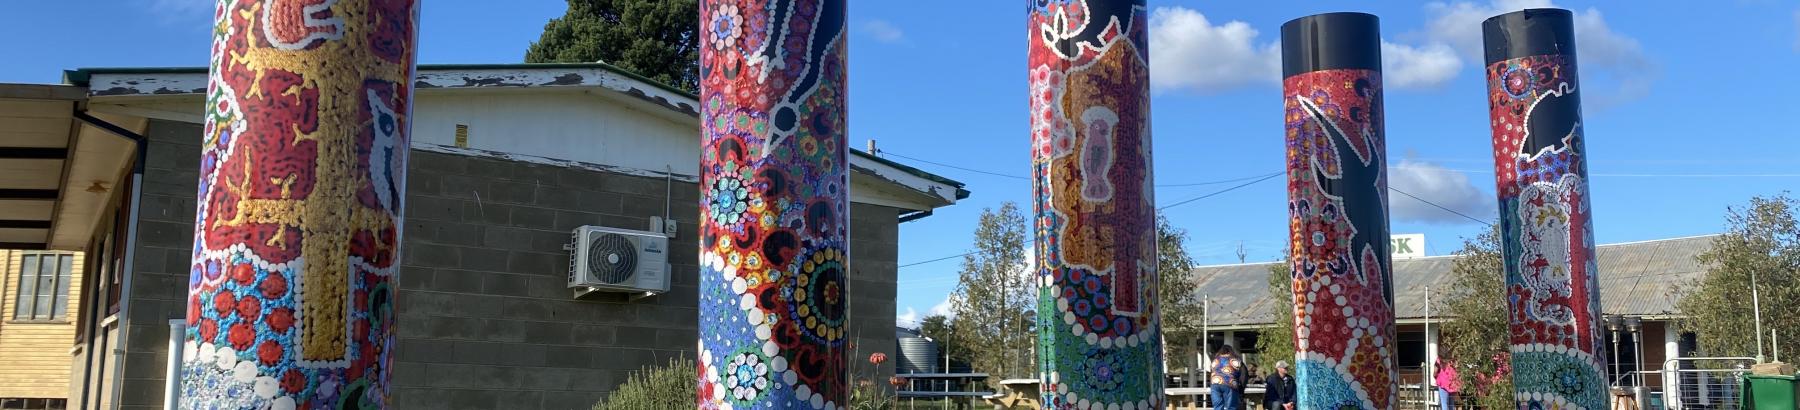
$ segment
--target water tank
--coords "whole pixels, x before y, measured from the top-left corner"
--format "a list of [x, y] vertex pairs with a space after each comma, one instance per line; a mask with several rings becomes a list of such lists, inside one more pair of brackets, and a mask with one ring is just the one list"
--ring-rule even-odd
[[922, 337], [902, 337], [898, 339], [899, 345], [899, 356], [896, 366], [896, 373], [940, 373], [942, 359], [939, 355], [939, 348], [936, 342]]

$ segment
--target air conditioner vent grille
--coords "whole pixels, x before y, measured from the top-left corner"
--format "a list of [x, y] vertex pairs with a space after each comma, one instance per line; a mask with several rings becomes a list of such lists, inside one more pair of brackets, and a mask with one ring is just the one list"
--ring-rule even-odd
[[605, 233], [592, 240], [588, 246], [589, 255], [587, 267], [592, 278], [603, 283], [612, 284], [623, 284], [630, 280], [635, 273], [637, 263], [638, 249], [630, 240], [622, 235], [614, 233]]

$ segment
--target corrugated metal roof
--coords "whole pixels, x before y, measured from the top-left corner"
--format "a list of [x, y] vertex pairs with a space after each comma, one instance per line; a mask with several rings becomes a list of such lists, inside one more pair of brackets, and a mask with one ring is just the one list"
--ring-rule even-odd
[[[1675, 286], [1689, 282], [1705, 274], [1706, 268], [1695, 259], [1699, 254], [1708, 250], [1715, 235], [1602, 245], [1596, 247], [1596, 256], [1600, 276], [1602, 309], [1605, 313], [1638, 316], [1678, 316], [1672, 291]], [[1242, 326], [1265, 325], [1273, 322], [1270, 311], [1272, 300], [1267, 289], [1270, 268], [1275, 263], [1254, 263], [1197, 267], [1192, 273], [1199, 277], [1198, 293], [1210, 301], [1211, 311], [1209, 323], [1215, 326]], [[1450, 273], [1457, 256], [1437, 256], [1395, 260], [1393, 276], [1397, 319], [1424, 319], [1426, 312], [1427, 288], [1436, 296], [1449, 286], [1452, 279]]]

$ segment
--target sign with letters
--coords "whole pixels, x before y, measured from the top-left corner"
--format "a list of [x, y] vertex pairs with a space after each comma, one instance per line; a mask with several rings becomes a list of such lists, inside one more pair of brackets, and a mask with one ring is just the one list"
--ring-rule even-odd
[[1424, 234], [1397, 234], [1390, 236], [1391, 246], [1391, 254], [1393, 259], [1402, 259], [1422, 257], [1426, 256], [1425, 239]]

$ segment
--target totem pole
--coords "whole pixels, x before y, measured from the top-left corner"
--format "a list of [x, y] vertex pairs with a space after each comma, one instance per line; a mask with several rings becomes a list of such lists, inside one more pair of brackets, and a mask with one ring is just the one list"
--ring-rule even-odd
[[839, 408], [847, 406], [848, 188], [845, 102], [846, 73], [845, 0], [700, 1], [700, 97], [701, 102], [699, 340], [697, 405], [701, 408]]
[[1283, 88], [1285, 117], [1294, 303], [1298, 409], [1392, 409], [1396, 404], [1395, 333], [1387, 204], [1379, 26], [1376, 16], [1358, 13], [1330, 13], [1297, 18], [1282, 25]]
[[1039, 284], [1037, 356], [1043, 404], [1048, 408], [1161, 408], [1164, 397], [1160, 322], [1157, 307], [1157, 254], [1149, 117], [1147, 20], [1144, 0], [1038, 0], [1028, 6], [1028, 50], [1035, 227], [1035, 266]]
[[1527, 9], [1490, 18], [1483, 23], [1487, 80], [1504, 264], [1510, 308], [1511, 368], [1518, 408], [1605, 409], [1608, 404], [1604, 367], [1600, 296], [1591, 224], [1572, 21], [1572, 13], [1558, 9]]
[[389, 405], [396, 330], [394, 304], [399, 264], [419, 2], [415, 0], [337, 0], [318, 4], [259, 0], [224, 0], [216, 4], [195, 224], [180, 397], [181, 408], [289, 409], [302, 408], [385, 408]]

